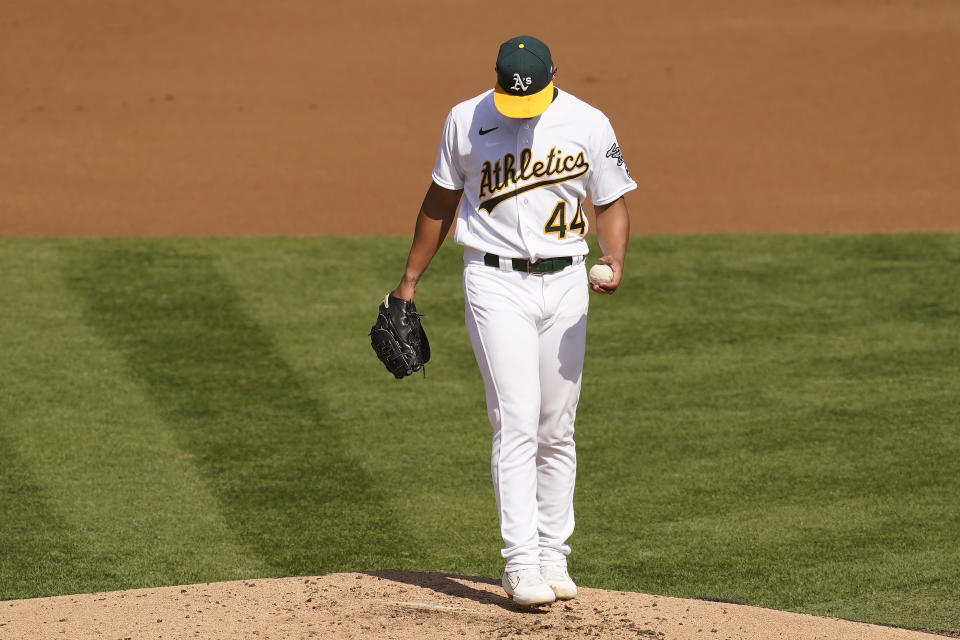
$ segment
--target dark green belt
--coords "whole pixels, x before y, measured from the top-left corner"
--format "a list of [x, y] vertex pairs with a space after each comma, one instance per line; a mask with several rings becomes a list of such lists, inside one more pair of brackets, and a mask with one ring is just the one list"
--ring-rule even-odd
[[[544, 274], [557, 272], [573, 264], [573, 258], [569, 256], [544, 259], [534, 263], [527, 260], [515, 258], [511, 259], [512, 270], [537, 274]], [[491, 253], [487, 253], [484, 257], [484, 264], [496, 268], [500, 268], [500, 257]]]

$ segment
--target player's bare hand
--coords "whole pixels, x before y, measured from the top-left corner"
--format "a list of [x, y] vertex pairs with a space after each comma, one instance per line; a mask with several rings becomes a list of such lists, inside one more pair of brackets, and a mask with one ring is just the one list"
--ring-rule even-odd
[[613, 273], [613, 278], [609, 282], [601, 283], [589, 283], [590, 289], [596, 293], [603, 295], [610, 295], [614, 293], [620, 285], [623, 269], [622, 262], [611, 256], [604, 256], [598, 259], [598, 264], [604, 264], [610, 267]]

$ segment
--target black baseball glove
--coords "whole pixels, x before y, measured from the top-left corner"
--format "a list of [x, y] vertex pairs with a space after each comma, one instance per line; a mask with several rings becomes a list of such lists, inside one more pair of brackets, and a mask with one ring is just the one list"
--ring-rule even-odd
[[377, 321], [370, 331], [371, 344], [378, 358], [395, 377], [399, 379], [423, 369], [425, 374], [425, 364], [430, 360], [430, 349], [428, 340], [420, 321], [422, 315], [417, 312], [414, 303], [388, 294], [380, 305]]

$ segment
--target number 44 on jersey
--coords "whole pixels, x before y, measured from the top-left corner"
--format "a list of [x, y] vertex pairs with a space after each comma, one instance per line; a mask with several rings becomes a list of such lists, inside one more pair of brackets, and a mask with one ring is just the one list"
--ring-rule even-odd
[[557, 203], [544, 227], [544, 234], [557, 234], [558, 239], [564, 239], [569, 231], [571, 233], [577, 232], [582, 237], [586, 232], [586, 223], [581, 202], [577, 200], [577, 207], [574, 215], [568, 226], [566, 219], [566, 211], [567, 203], [562, 200]]

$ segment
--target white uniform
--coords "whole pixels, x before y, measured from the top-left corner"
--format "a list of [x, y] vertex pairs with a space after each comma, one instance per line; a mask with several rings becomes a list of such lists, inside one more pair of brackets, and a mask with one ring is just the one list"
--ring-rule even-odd
[[[453, 239], [464, 247], [464, 288], [467, 328], [485, 384], [488, 415], [493, 428], [491, 469], [508, 571], [547, 565], [565, 565], [570, 548], [565, 542], [574, 529], [573, 505], [576, 458], [573, 436], [583, 363], [589, 290], [584, 266], [588, 221], [581, 207], [588, 196], [595, 205], [608, 204], [636, 187], [627, 170], [610, 123], [602, 112], [558, 88], [552, 103], [540, 116], [527, 119], [507, 118], [495, 108], [492, 90], [455, 106], [448, 115], [432, 177], [437, 185], [452, 190], [464, 189]], [[573, 257], [570, 265], [551, 273], [535, 274], [515, 269], [513, 258], [537, 262], [557, 257]]]

